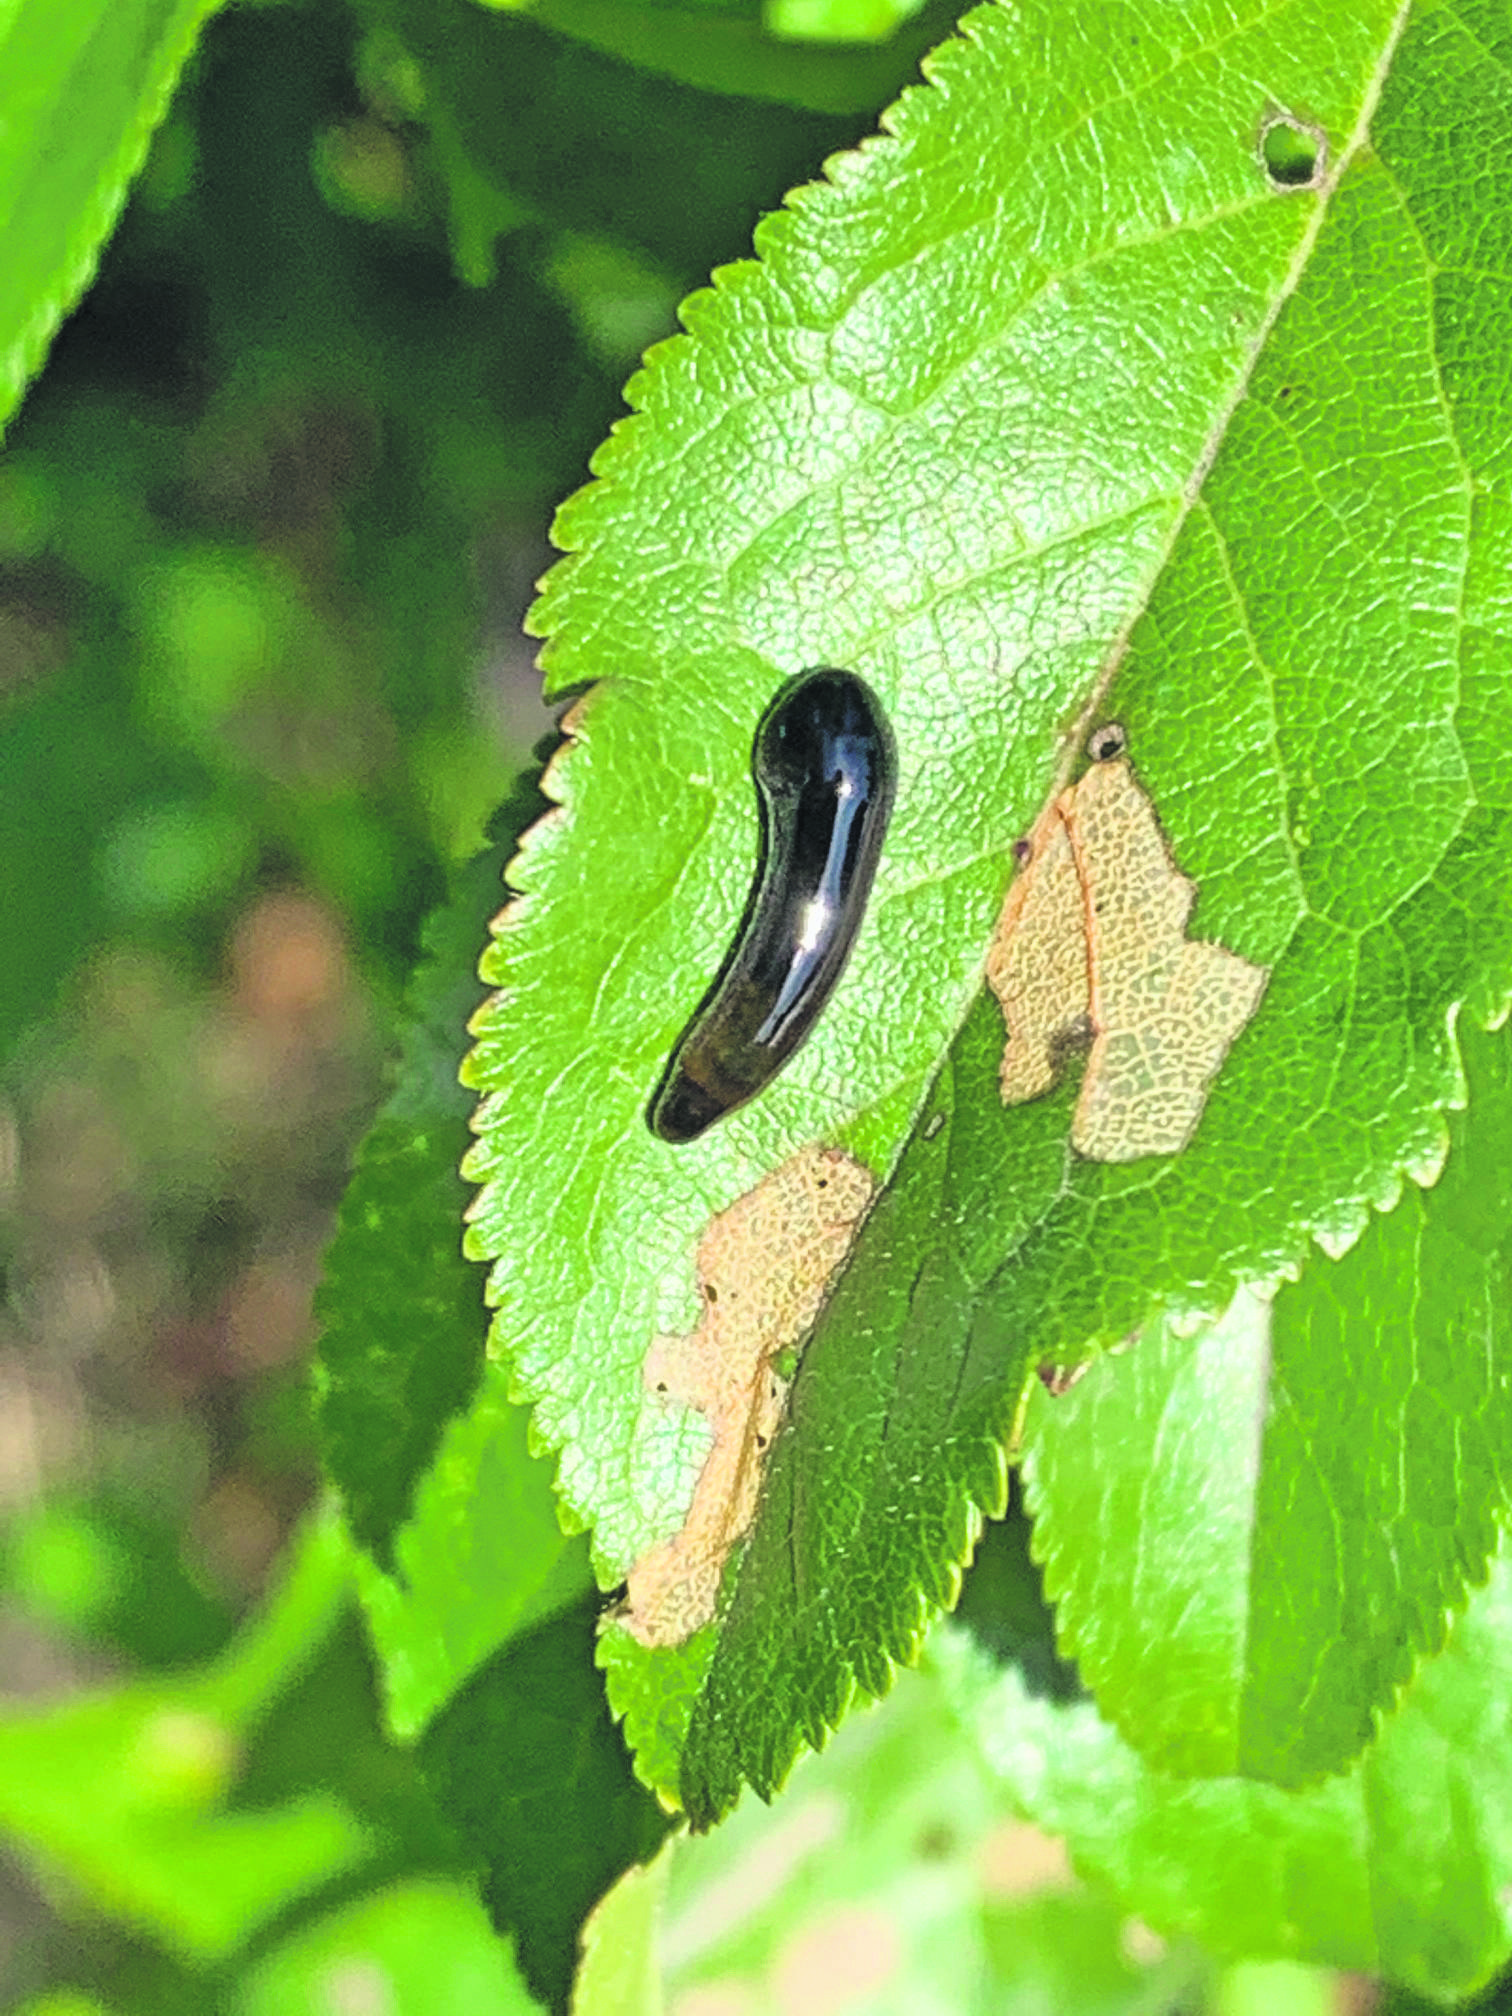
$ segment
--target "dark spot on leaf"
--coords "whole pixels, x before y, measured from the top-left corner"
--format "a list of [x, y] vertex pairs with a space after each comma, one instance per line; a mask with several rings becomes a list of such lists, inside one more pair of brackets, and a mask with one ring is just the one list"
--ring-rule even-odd
[[1260, 153], [1262, 165], [1273, 187], [1284, 189], [1315, 187], [1321, 182], [1327, 159], [1326, 139], [1321, 130], [1293, 118], [1282, 116], [1272, 120], [1261, 130]]
[[1066, 1067], [1071, 1060], [1089, 1050], [1097, 1033], [1090, 1015], [1083, 1015], [1055, 1032], [1049, 1041], [1048, 1048], [1052, 1065], [1057, 1073]]
[[1013, 858], [1016, 866], [1022, 868], [1032, 859], [1033, 850], [1031, 841], [1026, 838], [1020, 838], [1014, 842], [1012, 850]]
[[1086, 1361], [1075, 1366], [1069, 1367], [1051, 1364], [1043, 1364], [1037, 1368], [1037, 1374], [1048, 1395], [1053, 1398], [1063, 1395], [1082, 1378], [1090, 1368], [1090, 1362]]
[[923, 1828], [917, 1839], [915, 1850], [917, 1859], [936, 1862], [946, 1860], [956, 1852], [958, 1840], [954, 1829], [942, 1822], [935, 1822]]
[[1124, 753], [1127, 747], [1127, 736], [1121, 724], [1113, 721], [1102, 725], [1092, 732], [1087, 745], [1088, 754], [1095, 763], [1106, 763], [1112, 761]]

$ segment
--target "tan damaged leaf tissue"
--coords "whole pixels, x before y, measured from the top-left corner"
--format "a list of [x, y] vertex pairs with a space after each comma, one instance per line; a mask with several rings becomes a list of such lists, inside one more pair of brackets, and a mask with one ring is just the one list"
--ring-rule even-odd
[[645, 1385], [668, 1402], [700, 1409], [714, 1435], [683, 1528], [632, 1566], [622, 1621], [643, 1644], [678, 1645], [714, 1616], [726, 1558], [754, 1517], [764, 1457], [783, 1415], [789, 1383], [775, 1362], [805, 1338], [875, 1192], [875, 1180], [867, 1168], [844, 1151], [811, 1146], [797, 1153], [711, 1221], [698, 1246], [697, 1275], [703, 1315], [690, 1334], [653, 1339], [644, 1364]]
[[1008, 893], [989, 955], [986, 976], [1003, 1009], [1007, 1033], [1000, 1085], [1005, 1104], [1021, 1103], [1050, 1091], [1070, 1055], [1085, 1050], [1088, 1058], [1070, 1133], [1073, 1146], [1088, 1159], [1117, 1162], [1180, 1151], [1198, 1125], [1209, 1088], [1231, 1045], [1258, 1005], [1269, 973], [1222, 946], [1185, 937], [1197, 886], [1177, 868], [1150, 800], [1133, 774], [1120, 730], [1110, 724], [1089, 739], [1092, 767], [1050, 805], [1027, 844], [1027, 860]]

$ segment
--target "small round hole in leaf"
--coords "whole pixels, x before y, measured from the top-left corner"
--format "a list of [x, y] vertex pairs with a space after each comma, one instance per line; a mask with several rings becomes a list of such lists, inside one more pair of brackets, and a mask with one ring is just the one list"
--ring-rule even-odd
[[1315, 186], [1322, 176], [1325, 158], [1325, 143], [1320, 131], [1290, 118], [1277, 118], [1262, 130], [1260, 149], [1262, 163], [1273, 186], [1280, 188]]

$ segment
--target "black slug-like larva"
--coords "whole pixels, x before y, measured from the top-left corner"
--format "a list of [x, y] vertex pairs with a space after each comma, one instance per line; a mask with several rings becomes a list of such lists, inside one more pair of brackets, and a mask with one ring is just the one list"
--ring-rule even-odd
[[897, 766], [891, 733], [876, 699], [862, 680], [848, 671], [820, 668], [803, 673], [777, 696], [758, 726], [751, 757], [761, 825], [757, 870], [739, 932], [712, 986], [675, 1048], [647, 1114], [652, 1131], [671, 1144], [688, 1142], [760, 1091], [801, 1045], [820, 1014], [845, 965], [863, 916], [891, 807]]

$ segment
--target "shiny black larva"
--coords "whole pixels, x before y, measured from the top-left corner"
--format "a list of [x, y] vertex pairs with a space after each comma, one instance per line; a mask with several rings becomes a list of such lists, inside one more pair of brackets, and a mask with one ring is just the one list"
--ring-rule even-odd
[[676, 1045], [646, 1114], [652, 1132], [669, 1143], [687, 1143], [759, 1092], [806, 1040], [840, 976], [862, 921], [891, 808], [897, 776], [893, 737], [878, 702], [862, 679], [845, 670], [821, 668], [805, 672], [780, 692], [759, 723], [751, 756], [761, 822], [758, 866], [740, 928], [709, 992]]

